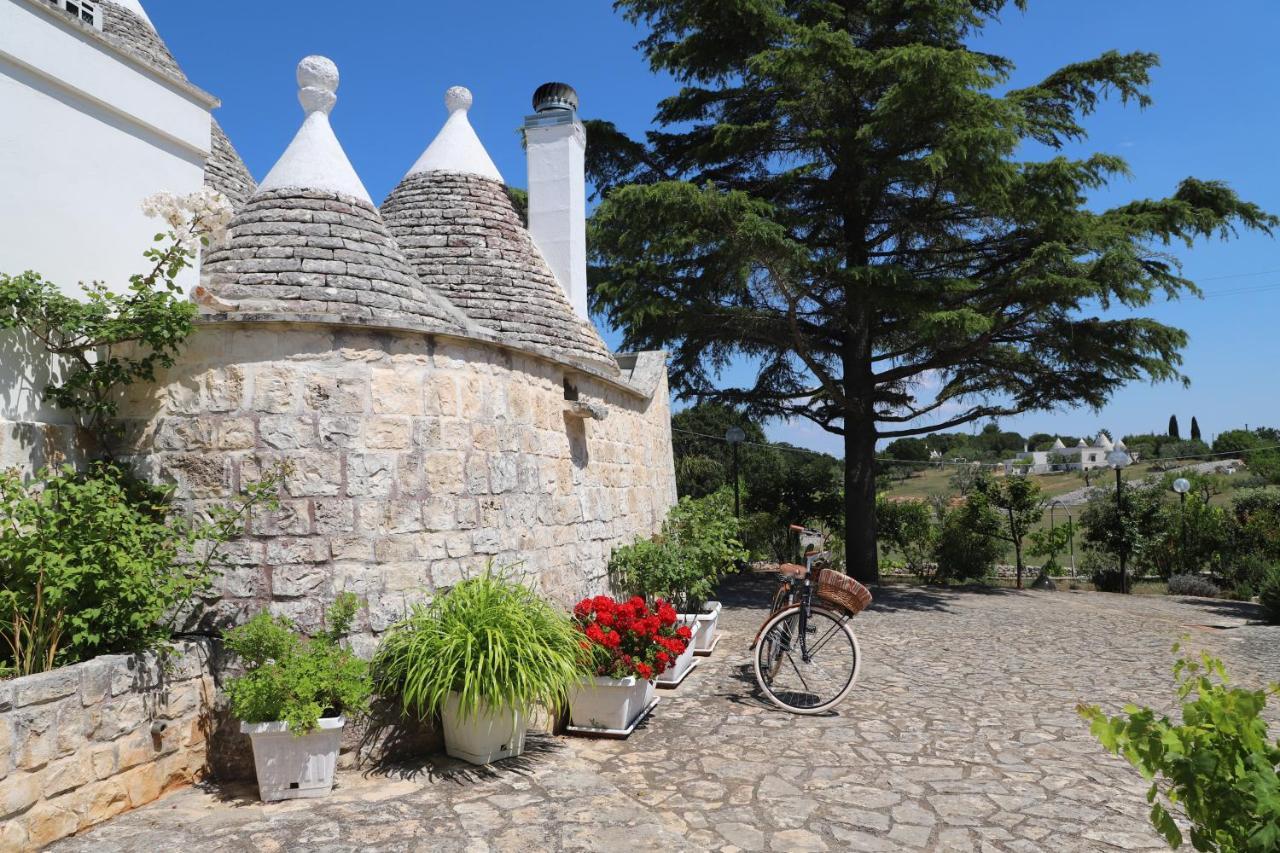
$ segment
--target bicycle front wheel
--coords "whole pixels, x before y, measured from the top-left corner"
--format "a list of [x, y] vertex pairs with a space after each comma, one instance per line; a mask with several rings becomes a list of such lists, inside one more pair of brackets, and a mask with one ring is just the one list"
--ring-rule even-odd
[[772, 702], [787, 711], [799, 714], [816, 714], [826, 711], [841, 701], [853, 687], [860, 671], [861, 655], [857, 640], [847, 623], [849, 619], [824, 608], [814, 607], [810, 610], [804, 635], [800, 633], [801, 607], [797, 605], [778, 612], [766, 623], [756, 647], [755, 672], [758, 686]]

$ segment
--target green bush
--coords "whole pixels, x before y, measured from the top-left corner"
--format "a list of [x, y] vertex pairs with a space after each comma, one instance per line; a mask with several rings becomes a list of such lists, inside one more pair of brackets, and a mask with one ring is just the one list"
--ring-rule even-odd
[[926, 502], [921, 500], [891, 501], [882, 496], [877, 499], [876, 517], [878, 537], [882, 543], [891, 546], [902, 557], [910, 571], [916, 574], [925, 574], [925, 563], [932, 559], [938, 544], [939, 532], [933, 508]]
[[248, 723], [286, 721], [294, 734], [303, 734], [314, 729], [322, 716], [358, 715], [367, 711], [371, 689], [368, 665], [340, 643], [356, 613], [358, 602], [354, 594], [344, 593], [338, 597], [326, 614], [326, 628], [314, 637], [305, 640], [296, 630], [291, 620], [261, 612], [247, 623], [228, 632], [225, 638], [226, 648], [245, 662], [245, 674], [229, 680], [227, 686], [232, 712], [241, 720]]
[[743, 544], [748, 553], [748, 559], [778, 562], [785, 561], [789, 547], [787, 532], [787, 524], [770, 512], [760, 511], [745, 516], [741, 523], [741, 535]]
[[1167, 593], [1173, 595], [1214, 598], [1220, 594], [1219, 588], [1209, 579], [1200, 575], [1185, 574], [1172, 576], [1167, 583]]
[[82, 474], [69, 467], [44, 471], [25, 484], [16, 471], [0, 472], [0, 608], [0, 663], [8, 663], [20, 674], [31, 674], [103, 654], [137, 652], [169, 639], [177, 620], [212, 581], [211, 566], [220, 562], [220, 545], [240, 532], [243, 519], [254, 503], [273, 504], [279, 473], [251, 486], [236, 503], [212, 509], [209, 522], [193, 522], [173, 512], [170, 489], [143, 484], [112, 464], [96, 464]]
[[375, 656], [374, 665], [380, 692], [400, 695], [404, 710], [424, 719], [440, 711], [450, 693], [458, 693], [460, 715], [473, 716], [481, 706], [525, 710], [538, 703], [554, 711], [563, 706], [569, 688], [585, 677], [580, 639], [568, 616], [549, 605], [525, 586], [487, 568], [483, 574], [463, 581], [393, 626]]
[[1265, 614], [1269, 622], [1273, 624], [1280, 624], [1280, 565], [1270, 567], [1262, 581], [1259, 593], [1259, 600], [1264, 609]]
[[1008, 552], [1005, 544], [996, 537], [1000, 521], [982, 502], [967, 502], [947, 513], [940, 530], [935, 551], [936, 568], [935, 580], [940, 582], [978, 580], [992, 574], [995, 564]]
[[1107, 750], [1130, 761], [1151, 784], [1147, 796], [1151, 823], [1174, 849], [1185, 841], [1174, 815], [1180, 815], [1191, 826], [1190, 841], [1197, 851], [1272, 851], [1280, 849], [1280, 743], [1272, 739], [1262, 713], [1269, 694], [1274, 695], [1280, 688], [1253, 691], [1231, 686], [1221, 662], [1203, 653], [1198, 661], [1187, 656], [1175, 661], [1174, 674], [1182, 719], [1180, 724], [1146, 707], [1127, 706], [1123, 715], [1108, 718], [1097, 706], [1079, 706], [1079, 713], [1090, 723], [1091, 731]]

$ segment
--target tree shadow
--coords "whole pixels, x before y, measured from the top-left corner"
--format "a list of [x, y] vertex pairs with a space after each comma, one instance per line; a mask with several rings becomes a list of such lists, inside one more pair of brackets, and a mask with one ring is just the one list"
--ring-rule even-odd
[[533, 774], [544, 759], [557, 755], [565, 747], [558, 739], [550, 735], [530, 732], [526, 736], [525, 750], [521, 755], [498, 761], [488, 765], [476, 765], [438, 753], [414, 759], [382, 759], [369, 765], [363, 774], [367, 779], [375, 777], [403, 781], [423, 782], [428, 784], [451, 783], [458, 785], [472, 785], [501, 779], [508, 776], [528, 776]]
[[1169, 596], [1180, 603], [1195, 607], [1215, 616], [1229, 617], [1244, 620], [1254, 625], [1268, 625], [1265, 608], [1253, 602], [1235, 601], [1223, 599], [1213, 599], [1185, 596]]

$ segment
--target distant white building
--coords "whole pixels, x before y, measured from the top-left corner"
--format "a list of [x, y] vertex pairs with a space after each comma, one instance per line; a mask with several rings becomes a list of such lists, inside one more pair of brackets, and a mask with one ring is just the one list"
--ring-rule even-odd
[[1106, 433], [1101, 432], [1090, 444], [1081, 438], [1075, 447], [1067, 447], [1059, 437], [1048, 451], [1032, 451], [1028, 449], [1018, 456], [1002, 463], [1006, 474], [1042, 474], [1091, 470], [1108, 467], [1108, 454], [1115, 450], [1128, 450], [1122, 440], [1113, 443]]

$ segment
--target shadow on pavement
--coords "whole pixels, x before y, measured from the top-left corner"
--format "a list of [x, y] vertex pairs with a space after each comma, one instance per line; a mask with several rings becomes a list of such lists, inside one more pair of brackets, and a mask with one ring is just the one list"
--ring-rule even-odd
[[1236, 601], [1185, 596], [1169, 596], [1180, 603], [1196, 607], [1205, 611], [1209, 614], [1241, 619], [1260, 624], [1267, 624], [1264, 608], [1260, 605], [1250, 602]]
[[551, 736], [531, 732], [527, 735], [524, 753], [517, 757], [501, 760], [489, 765], [479, 766], [438, 754], [407, 761], [386, 761], [373, 764], [364, 771], [365, 776], [409, 781], [446, 782], [461, 785], [470, 785], [502, 778], [508, 775], [528, 775], [534, 772], [543, 759], [553, 756], [563, 749], [563, 745]]

